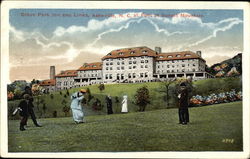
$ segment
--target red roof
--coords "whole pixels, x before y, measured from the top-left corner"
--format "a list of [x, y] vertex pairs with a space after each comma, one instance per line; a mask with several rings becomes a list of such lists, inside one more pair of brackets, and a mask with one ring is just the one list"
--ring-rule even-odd
[[77, 71], [92, 70], [102, 70], [102, 62], [95, 62], [93, 63], [87, 63], [82, 66], [78, 69], [77, 70]]
[[115, 50], [112, 51], [102, 58], [102, 60], [112, 58], [121, 58], [134, 57], [145, 56], [149, 56], [156, 57], [157, 55], [157, 53], [153, 50], [145, 46], [141, 46], [143, 47], [126, 48]]
[[67, 71], [63, 71], [55, 76], [56, 77], [76, 77], [77, 75], [77, 71], [75, 70], [65, 70]]
[[47, 79], [49, 80], [44, 80], [39, 83], [41, 87], [42, 86], [54, 86], [55, 84], [55, 79]]
[[190, 51], [184, 51], [180, 52], [176, 52], [162, 53], [158, 54], [156, 60], [159, 61], [177, 60], [190, 59], [200, 59], [204, 61], [205, 61], [205, 60], [195, 53]]

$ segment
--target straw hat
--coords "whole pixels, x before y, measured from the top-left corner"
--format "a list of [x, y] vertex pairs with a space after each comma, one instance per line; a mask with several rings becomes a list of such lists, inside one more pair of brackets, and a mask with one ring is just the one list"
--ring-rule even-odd
[[86, 93], [87, 92], [86, 89], [81, 89], [80, 92], [82, 93]]

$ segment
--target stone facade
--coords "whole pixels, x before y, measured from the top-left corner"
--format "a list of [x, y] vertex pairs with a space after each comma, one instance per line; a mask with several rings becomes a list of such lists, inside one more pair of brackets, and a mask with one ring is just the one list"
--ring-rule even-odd
[[102, 64], [101, 62], [97, 62], [95, 63], [86, 63], [77, 70], [77, 77], [74, 78], [75, 84], [75, 86], [80, 87], [80, 86], [84, 86], [94, 84], [98, 84], [102, 83]]
[[65, 89], [69, 89], [73, 87], [78, 87], [85, 86], [93, 84], [110, 83], [134, 83], [141, 82], [162, 81], [167, 80], [172, 78], [185, 77], [191, 76], [195, 80], [207, 78], [212, 78], [213, 76], [205, 72], [206, 65], [206, 61], [201, 57], [201, 51], [197, 51], [196, 53], [189, 51], [162, 53], [161, 47], [157, 47], [153, 50], [147, 47], [143, 46], [144, 47], [125, 48], [112, 51], [102, 58], [102, 62], [88, 63], [83, 64], [79, 69], [75, 70], [70, 70], [61, 72], [60, 74], [56, 76], [56, 90]]
[[74, 88], [75, 86], [75, 82], [74, 80], [77, 75], [77, 71], [75, 70], [65, 70], [67, 71], [63, 71], [59, 74], [55, 76], [56, 80], [56, 90], [60, 90]]
[[52, 92], [56, 90], [56, 88], [55, 79], [47, 79], [49, 80], [44, 80], [39, 83], [39, 84], [42, 88], [42, 91], [45, 92]]

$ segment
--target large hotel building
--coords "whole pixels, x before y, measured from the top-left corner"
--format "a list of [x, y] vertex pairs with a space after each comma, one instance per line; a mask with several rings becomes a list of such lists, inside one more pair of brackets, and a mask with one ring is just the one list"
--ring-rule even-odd
[[[163, 53], [160, 47], [155, 47], [155, 51], [147, 47], [141, 47], [125, 48], [112, 51], [102, 58], [102, 62], [88, 63], [82, 64], [84, 65], [75, 70], [69, 70], [63, 71], [55, 76], [55, 80], [54, 85], [50, 85], [45, 88], [50, 89], [54, 86], [56, 90], [66, 89], [94, 84], [107, 83], [132, 83], [143, 82], [164, 81], [170, 79], [181, 77], [185, 77], [185, 78], [189, 76], [196, 80], [207, 78], [211, 78], [214, 77], [205, 71], [206, 62], [201, 55], [201, 51], [197, 51], [196, 53], [189, 51]], [[46, 80], [42, 82], [46, 83]]]

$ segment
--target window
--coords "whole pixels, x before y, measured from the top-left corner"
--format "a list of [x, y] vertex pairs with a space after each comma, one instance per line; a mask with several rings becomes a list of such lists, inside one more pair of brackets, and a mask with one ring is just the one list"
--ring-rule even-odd
[[131, 51], [130, 53], [131, 55], [135, 54], [135, 51]]
[[144, 59], [144, 56], [141, 56], [141, 59]]
[[167, 70], [167, 73], [171, 72], [169, 71], [171, 70]]
[[141, 68], [143, 68], [143, 65], [141, 65]]
[[108, 53], [107, 56], [111, 56], [111, 53]]
[[145, 73], [145, 77], [148, 77], [148, 75], [149, 74]]
[[141, 60], [141, 63], [144, 63], [144, 60]]
[[109, 74], [109, 79], [112, 79], [112, 74]]
[[107, 70], [110, 68], [106, 67], [106, 71]]
[[117, 53], [120, 55], [124, 55], [124, 53], [122, 52]]
[[140, 73], [140, 77], [142, 78], [143, 77], [143, 73]]
[[113, 62], [111, 62], [110, 65], [113, 65]]
[[148, 60], [145, 60], [145, 63], [148, 63]]
[[160, 68], [160, 65], [158, 65], [157, 68]]
[[186, 57], [190, 57], [192, 55], [188, 54], [183, 55]]
[[108, 74], [106, 74], [105, 77], [105, 79], [108, 79]]
[[167, 68], [169, 68], [169, 65], [167, 65]]
[[128, 77], [129, 78], [131, 78], [131, 74], [129, 72]]
[[123, 67], [122, 65], [121, 70], [124, 70], [124, 66]]
[[182, 67], [185, 67], [185, 64], [182, 64]]
[[133, 78], [136, 78], [136, 73], [133, 73]]
[[176, 57], [181, 57], [181, 55], [179, 54], [177, 54]]
[[117, 65], [120, 65], [120, 62], [117, 62]]
[[129, 69], [132, 69], [132, 66], [129, 66]]
[[170, 55], [166, 57], [171, 58], [174, 56]]
[[137, 68], [135, 67], [137, 66], [133, 66], [133, 69]]
[[136, 61], [133, 61], [133, 64], [136, 64]]
[[142, 52], [143, 54], [147, 54], [149, 52], [147, 50], [143, 50]]
[[148, 68], [148, 65], [145, 65], [145, 68]]
[[194, 63], [193, 66], [196, 66]]
[[108, 66], [109, 64], [107, 61], [106, 65]]
[[117, 70], [120, 70], [120, 67], [117, 67]]
[[110, 70], [112, 70], [112, 67], [110, 67]]
[[163, 56], [161, 56], [158, 58], [163, 58]]
[[132, 61], [129, 61], [129, 64], [132, 64]]
[[124, 61], [123, 61], [120, 63], [124, 65]]

